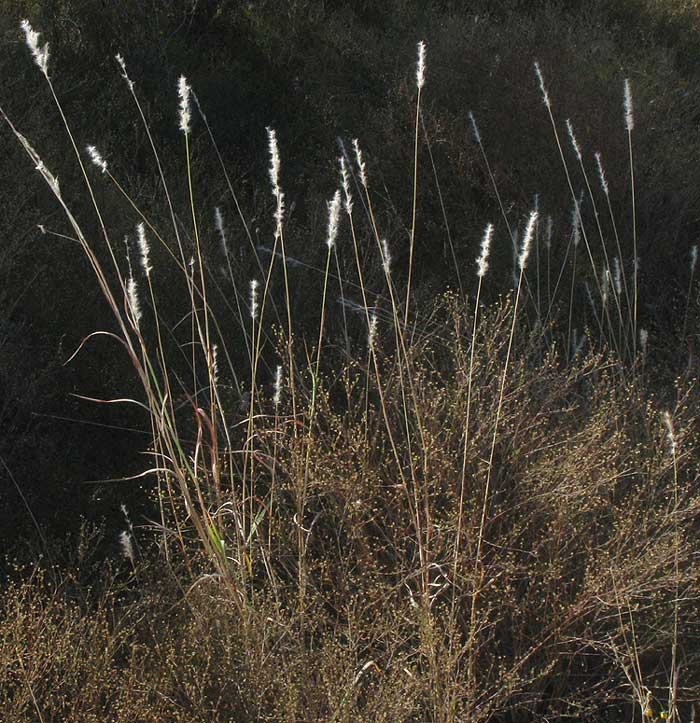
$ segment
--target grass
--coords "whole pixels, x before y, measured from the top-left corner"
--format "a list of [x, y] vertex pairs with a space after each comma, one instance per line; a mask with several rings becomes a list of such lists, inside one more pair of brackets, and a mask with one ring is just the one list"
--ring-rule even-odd
[[[469, 116], [506, 228], [488, 226], [481, 252], [498, 243], [514, 248], [515, 289], [495, 289], [485, 304], [481, 286], [498, 284], [471, 252], [464, 295], [445, 289], [430, 301], [415, 280], [421, 137], [430, 141], [430, 123], [420, 123], [427, 94], [425, 46], [419, 45], [407, 268], [392, 262], [382, 225], [387, 224], [374, 156], [366, 160], [356, 140], [340, 160], [339, 188], [329, 205], [326, 233], [302, 262], [288, 254], [284, 175], [276, 133], [267, 129], [273, 208], [266, 231], [273, 239], [269, 260], [260, 258], [232, 180], [225, 180], [252, 247], [247, 266], [232, 263], [220, 210], [205, 208], [206, 191], [194, 183], [192, 112], [201, 109], [184, 77], [178, 84], [184, 203], [179, 207], [124, 58], [117, 63], [152, 153], [166, 214], [143, 205], [93, 147], [87, 168], [53, 82], [47, 49], [27, 24], [26, 39], [62, 120], [97, 222], [79, 220], [58, 181], [3, 110], [4, 119], [64, 213], [67, 227], [47, 232], [71, 237], [84, 254], [113, 316], [113, 327], [92, 333], [79, 347], [106, 341], [125, 351], [140, 386], [139, 397], [95, 401], [133, 405], [142, 411], [152, 434], [145, 473], [155, 480], [157, 520], [104, 534], [128, 552], [128, 565], [100, 568], [90, 554], [100, 535], [82, 539], [79, 559], [61, 569], [35, 563], [19, 571], [3, 597], [0, 632], [0, 707], [8, 720], [229, 721], [472, 721], [689, 719], [700, 690], [697, 631], [700, 568], [691, 543], [699, 521], [697, 380], [681, 376], [662, 404], [650, 392], [653, 369], [638, 350], [637, 212], [633, 201], [631, 223], [616, 218], [600, 165], [601, 190], [592, 189], [571, 124], [569, 130], [602, 246], [597, 251], [559, 132], [555, 110], [538, 63], [533, 67], [574, 207], [573, 227], [563, 248], [547, 246], [546, 279], [539, 258], [543, 230], [538, 210], [508, 212], [473, 114]], [[622, 270], [633, 271], [633, 303], [612, 284], [605, 235], [597, 214], [596, 195], [605, 194]], [[123, 259], [96, 187], [125, 200], [137, 232]], [[168, 309], [159, 277], [166, 262], [176, 270], [182, 309]], [[296, 263], [311, 266], [306, 286], [295, 290], [291, 270]], [[591, 265], [584, 273], [576, 264], [579, 231]], [[589, 308], [577, 300], [591, 276], [597, 292]], [[635, 253], [625, 260], [619, 234], [629, 234]], [[231, 288], [222, 288], [213, 269], [222, 264]], [[571, 343], [574, 317], [587, 344]], [[207, 243], [209, 236], [221, 239], [225, 258]], [[626, 126], [633, 183], [632, 122]], [[209, 123], [205, 130], [226, 172]]]

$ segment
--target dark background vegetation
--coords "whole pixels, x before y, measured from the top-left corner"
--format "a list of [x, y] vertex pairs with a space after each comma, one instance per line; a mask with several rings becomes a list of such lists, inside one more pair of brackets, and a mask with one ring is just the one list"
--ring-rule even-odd
[[[571, 118], [585, 151], [602, 150], [628, 253], [630, 194], [622, 105], [622, 79], [630, 76], [634, 89], [637, 129], [635, 136], [642, 277], [641, 314], [661, 366], [671, 375], [686, 361], [678, 334], [688, 279], [688, 249], [697, 239], [700, 205], [699, 79], [697, 48], [700, 6], [697, 2], [638, 0], [420, 2], [407, 0], [324, 2], [311, 0], [110, 2], [97, 0], [5, 1], [0, 6], [0, 103], [58, 176], [75, 209], [92, 223], [77, 168], [59, 118], [19, 31], [19, 20], [25, 16], [51, 45], [50, 71], [80, 146], [95, 142], [134, 198], [157, 207], [157, 181], [146, 139], [113, 57], [123, 53], [181, 203], [185, 201], [182, 137], [177, 128], [175, 87], [178, 74], [185, 73], [201, 100], [259, 244], [269, 243], [271, 232], [265, 126], [276, 127], [282, 152], [282, 183], [287, 196], [290, 252], [312, 262], [320, 260], [326, 200], [337, 186], [337, 136], [361, 139], [375, 187], [381, 193], [397, 268], [404, 267], [411, 185], [415, 43], [423, 37], [429, 46], [424, 118], [458, 263], [471, 290], [472, 264], [485, 221], [500, 221], [494, 196], [468, 129], [467, 110], [474, 110], [512, 221], [520, 220], [538, 192], [543, 213], [554, 217], [556, 242], [567, 239], [570, 198], [532, 69], [534, 58], [542, 64], [557, 115]], [[3, 212], [0, 216], [0, 533], [7, 543], [36, 536], [30, 510], [46, 536], [76, 531], [84, 517], [95, 522], [117, 519], [121, 501], [146, 514], [145, 482], [94, 483], [142, 469], [147, 419], [136, 412], [84, 402], [75, 396], [128, 396], [130, 375], [126, 358], [107, 342], [98, 341], [68, 364], [63, 364], [84, 336], [113, 322], [77, 246], [39, 231], [36, 224], [65, 231], [60, 213], [6, 128], [0, 175]], [[422, 145], [416, 299], [457, 285], [428, 149]], [[231, 245], [246, 245], [200, 121], [195, 118], [193, 158], [198, 199], [213, 254], [216, 250], [211, 211], [221, 203], [229, 224]], [[114, 192], [105, 191], [103, 202], [115, 236], [132, 232], [135, 220]], [[510, 250], [502, 235], [495, 251], [492, 296], [508, 288]], [[303, 289], [296, 289], [295, 305], [303, 311]]]

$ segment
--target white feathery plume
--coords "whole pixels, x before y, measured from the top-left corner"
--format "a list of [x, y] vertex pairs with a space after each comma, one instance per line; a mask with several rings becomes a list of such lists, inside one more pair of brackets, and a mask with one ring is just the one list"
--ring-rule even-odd
[[595, 152], [594, 156], [596, 163], [599, 179], [601, 186], [606, 196], [609, 196], [609, 188], [607, 179], [605, 174], [604, 169], [602, 162], [602, 158], [600, 152]]
[[625, 123], [626, 131], [631, 132], [634, 128], [634, 124], [633, 103], [630, 80], [627, 77], [624, 81], [624, 103]]
[[672, 419], [670, 412], [666, 411], [663, 416], [664, 423], [666, 427], [667, 437], [669, 443], [669, 447], [672, 455], [675, 459], [677, 447], [677, 443]]
[[270, 156], [270, 160], [269, 177], [274, 191], [279, 190], [279, 176], [280, 166], [281, 166], [277, 141], [276, 133], [275, 129], [268, 127], [267, 129], [268, 139], [268, 145]]
[[614, 257], [614, 274], [615, 290], [619, 298], [622, 293], [621, 263], [619, 257]]
[[368, 347], [372, 350], [376, 336], [377, 324], [377, 316], [376, 311], [372, 311], [370, 318], [368, 333]]
[[426, 46], [425, 42], [421, 40], [417, 45], [418, 55], [416, 73], [416, 81], [418, 89], [421, 89], [425, 83], [425, 68]]
[[258, 296], [257, 290], [259, 283], [257, 279], [252, 279], [250, 282], [250, 313], [253, 320], [257, 319], [259, 311]]
[[381, 240], [381, 249], [382, 263], [383, 269], [386, 275], [389, 276], [391, 272], [391, 266], [392, 258], [389, 246], [387, 241], [385, 238]]
[[548, 92], [547, 91], [542, 73], [540, 67], [539, 62], [535, 61], [533, 65], [536, 74], [539, 82], [540, 88], [545, 106], [549, 109], [551, 108], [551, 104]]
[[580, 208], [584, 194], [580, 194], [579, 199], [574, 199], [574, 205], [572, 211], [572, 229], [573, 239], [572, 239], [574, 247], [577, 247], [581, 239], [581, 215]]
[[25, 35], [26, 43], [33, 57], [35, 62], [47, 79], [48, 77], [48, 68], [49, 46], [47, 42], [43, 46], [39, 46], [39, 37], [40, 33], [34, 31], [28, 19], [21, 20], [20, 26]]
[[553, 230], [553, 220], [551, 214], [547, 219], [546, 232], [546, 236], [545, 245], [548, 250], [551, 249]]
[[360, 176], [360, 180], [364, 188], [367, 189], [368, 183], [366, 172], [366, 166], [363, 157], [362, 152], [359, 146], [358, 138], [354, 138], [352, 142], [358, 168]]
[[343, 190], [344, 194], [344, 206], [345, 210], [348, 215], [352, 214], [353, 203], [349, 175], [344, 155], [339, 158], [339, 159]]
[[493, 232], [493, 226], [490, 222], [486, 227], [482, 238], [480, 255], [477, 259], [477, 275], [480, 279], [484, 277], [489, 267], [488, 260]]
[[140, 253], [140, 260], [142, 268], [146, 277], [150, 277], [152, 269], [149, 259], [150, 251], [148, 242], [145, 231], [145, 227], [143, 223], [139, 223], [137, 226], [137, 242]]
[[134, 322], [137, 328], [139, 327], [139, 323], [142, 316], [138, 294], [138, 287], [132, 273], [130, 275], [127, 282], [127, 295], [129, 308]]
[[276, 221], [276, 229], [275, 233], [278, 238], [281, 233], [284, 214], [284, 196], [279, 184], [279, 174], [281, 165], [277, 140], [276, 132], [273, 128], [269, 127], [267, 129], [270, 160], [269, 175], [272, 187], [272, 191], [277, 203], [274, 217]]
[[134, 83], [128, 76], [126, 68], [125, 61], [120, 52], [115, 55], [115, 59], [120, 67], [122, 72], [122, 76], [127, 83], [130, 90], [133, 91], [134, 87]]
[[90, 145], [85, 148], [93, 164], [100, 169], [103, 174], [107, 172], [107, 164], [95, 146]]
[[191, 121], [190, 93], [191, 89], [184, 75], [179, 77], [178, 82], [179, 112], [179, 127], [186, 135], [190, 133]]
[[278, 365], [276, 368], [276, 372], [275, 376], [274, 387], [273, 402], [275, 407], [279, 406], [281, 400], [282, 378], [282, 366]]
[[698, 258], [698, 245], [692, 245], [690, 251], [690, 270], [692, 275], [695, 271], [696, 266]]
[[214, 210], [215, 222], [215, 227], [219, 234], [221, 244], [222, 252], [224, 257], [228, 257], [228, 248], [222, 214], [220, 209], [217, 205]]
[[124, 530], [119, 534], [119, 543], [123, 556], [128, 559], [133, 566], [135, 562], [135, 556], [131, 536], [128, 531]]
[[341, 203], [341, 197], [340, 190], [336, 190], [333, 198], [328, 204], [329, 215], [328, 224], [326, 244], [329, 251], [334, 247], [337, 236]]
[[538, 215], [538, 211], [532, 211], [527, 224], [518, 260], [518, 265], [522, 272], [524, 271], [530, 251], [532, 239], [534, 234], [534, 230]]
[[474, 115], [472, 111], [468, 111], [468, 115], [470, 122], [474, 139], [477, 144], [481, 144], [481, 137]]
[[583, 163], [581, 150], [574, 133], [573, 127], [569, 118], [565, 120], [568, 134], [573, 148], [578, 159], [579, 163]]

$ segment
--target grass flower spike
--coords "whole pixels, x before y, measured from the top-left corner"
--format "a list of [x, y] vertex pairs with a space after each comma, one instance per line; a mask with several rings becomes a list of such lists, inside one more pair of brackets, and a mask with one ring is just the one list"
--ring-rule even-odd
[[277, 201], [277, 205], [274, 216], [276, 223], [276, 235], [279, 236], [282, 230], [282, 225], [284, 214], [284, 195], [279, 185], [280, 159], [277, 141], [276, 132], [273, 128], [267, 127], [268, 141], [268, 146], [270, 158], [269, 175], [272, 187], [273, 195]]
[[381, 247], [382, 263], [383, 269], [386, 275], [389, 276], [391, 272], [391, 266], [392, 258], [388, 243], [385, 238], [381, 240]]
[[139, 248], [141, 265], [144, 273], [149, 278], [152, 270], [149, 259], [150, 251], [148, 242], [145, 231], [145, 227], [143, 223], [139, 223], [137, 226], [137, 243]]
[[425, 63], [426, 51], [426, 45], [424, 41], [420, 41], [417, 45], [418, 54], [416, 74], [416, 81], [418, 89], [422, 89], [425, 83], [425, 73], [426, 67]]
[[567, 130], [570, 140], [578, 161], [581, 163], [583, 162], [581, 150], [574, 133], [573, 127], [571, 123], [570, 119], [566, 119], [566, 126]]
[[273, 402], [275, 407], [279, 406], [281, 400], [282, 378], [282, 366], [279, 364], [276, 368], [274, 387]]
[[366, 166], [363, 157], [362, 152], [359, 146], [358, 138], [354, 138], [352, 142], [358, 168], [360, 176], [360, 180], [364, 188], [367, 189], [368, 183], [366, 172]]
[[518, 259], [518, 267], [524, 272], [531, 247], [531, 243], [533, 238], [535, 225], [538, 217], [538, 211], [532, 211], [528, 221], [523, 239], [520, 253]]
[[181, 76], [178, 80], [179, 114], [179, 127], [187, 136], [190, 132], [191, 128], [191, 114], [190, 97], [191, 89], [187, 82], [185, 76]]
[[344, 196], [344, 206], [345, 210], [348, 215], [352, 215], [353, 201], [350, 185], [349, 172], [348, 174], [347, 164], [343, 155], [339, 159], [341, 173], [342, 185]]
[[219, 234], [223, 256], [226, 257], [228, 256], [228, 248], [223, 219], [221, 211], [219, 207], [215, 207], [214, 213], [215, 215], [215, 228]]
[[257, 319], [259, 313], [258, 292], [257, 290], [259, 283], [257, 279], [252, 279], [250, 282], [250, 315], [253, 320]]
[[39, 33], [34, 31], [28, 20], [25, 19], [21, 21], [20, 26], [25, 35], [26, 43], [37, 65], [45, 76], [48, 78], [48, 69], [49, 47], [48, 42], [42, 46], [39, 46]]
[[85, 148], [93, 164], [100, 169], [103, 174], [107, 172], [107, 164], [95, 146], [90, 145]]
[[341, 202], [341, 195], [339, 190], [336, 190], [333, 199], [328, 203], [329, 213], [327, 236], [326, 244], [330, 252], [330, 250], [334, 247], [337, 235]]
[[480, 279], [484, 277], [488, 269], [488, 259], [493, 232], [493, 225], [489, 223], [486, 228], [481, 243], [481, 253], [477, 260], [477, 275]]
[[546, 88], [544, 80], [539, 63], [540, 62], [535, 61], [533, 65], [536, 74], [538, 79], [544, 103], [547, 108], [551, 108], [551, 103], [548, 92]]
[[127, 295], [128, 305], [135, 325], [138, 329], [142, 314], [138, 293], [138, 287], [132, 273], [130, 275], [127, 282]]
[[624, 80], [624, 103], [625, 123], [626, 131], [631, 132], [634, 128], [634, 123], [633, 102], [630, 82], [628, 78]]

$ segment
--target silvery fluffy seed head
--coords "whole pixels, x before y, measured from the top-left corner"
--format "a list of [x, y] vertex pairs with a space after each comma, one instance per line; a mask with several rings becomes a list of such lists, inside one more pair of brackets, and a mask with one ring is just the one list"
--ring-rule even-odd
[[486, 227], [482, 238], [480, 255], [477, 260], [477, 275], [480, 279], [484, 277], [488, 269], [488, 260], [493, 232], [493, 226], [490, 222]]
[[382, 264], [384, 272], [388, 277], [391, 273], [391, 266], [392, 258], [389, 246], [387, 241], [385, 238], [381, 240], [381, 248]]
[[191, 89], [184, 75], [178, 79], [179, 114], [179, 127], [186, 135], [190, 133], [191, 121], [190, 95]]
[[49, 46], [47, 43], [40, 47], [38, 42], [40, 34], [33, 30], [28, 20], [25, 19], [21, 21], [20, 26], [25, 35], [25, 41], [33, 57], [35, 62], [45, 76], [48, 78], [48, 68]]
[[602, 163], [602, 158], [600, 152], [596, 152], [594, 155], [598, 172], [599, 180], [602, 188], [606, 196], [609, 196], [609, 189], [607, 180]]
[[137, 243], [139, 248], [141, 265], [146, 277], [150, 277], [152, 269], [149, 259], [150, 250], [145, 231], [145, 227], [143, 223], [139, 223], [137, 226]]
[[532, 211], [527, 224], [518, 260], [518, 265], [522, 272], [524, 271], [530, 251], [532, 239], [534, 234], [535, 225], [538, 217], [538, 211]]
[[122, 72], [122, 76], [127, 83], [130, 90], [133, 91], [134, 87], [134, 84], [129, 77], [127, 73], [124, 57], [119, 53], [115, 54], [115, 58], [120, 67]]
[[416, 81], [418, 89], [421, 89], [425, 83], [425, 66], [426, 46], [424, 41], [420, 41], [417, 45], [418, 56], [416, 72]]
[[368, 333], [368, 347], [372, 350], [376, 336], [377, 324], [377, 316], [376, 311], [372, 311], [370, 318]]
[[364, 163], [362, 152], [359, 146], [358, 138], [354, 138], [352, 142], [358, 168], [360, 176], [360, 180], [364, 188], [367, 189], [368, 185], [365, 162]]
[[341, 197], [340, 190], [336, 190], [333, 198], [328, 204], [329, 215], [328, 224], [326, 244], [330, 252], [330, 250], [334, 247], [337, 236], [341, 202]]
[[276, 229], [275, 233], [277, 237], [281, 234], [284, 212], [284, 195], [280, 188], [279, 181], [279, 174], [281, 165], [276, 135], [276, 131], [272, 128], [268, 126], [267, 130], [268, 138], [268, 145], [270, 157], [269, 177], [271, 182], [273, 195], [277, 202], [274, 217], [276, 221]]
[[279, 182], [280, 160], [276, 135], [276, 131], [272, 128], [268, 126], [267, 130], [268, 138], [268, 144], [270, 159], [269, 175], [273, 190], [279, 189]]
[[572, 210], [572, 232], [573, 236], [572, 240], [574, 247], [577, 247], [580, 242], [581, 236], [581, 230], [580, 209], [578, 201], [574, 201], [574, 206]]
[[551, 106], [550, 98], [545, 85], [539, 62], [535, 61], [533, 65], [536, 74], [539, 82], [540, 88], [545, 106], [549, 109]]
[[615, 288], [618, 298], [622, 293], [621, 265], [619, 257], [614, 257], [614, 276]]
[[548, 250], [551, 249], [552, 238], [553, 230], [553, 221], [552, 216], [548, 216], [547, 220], [546, 231], [546, 236], [545, 245]]
[[634, 128], [634, 123], [633, 104], [630, 80], [628, 78], [624, 80], [624, 103], [625, 125], [628, 132], [631, 132]]
[[107, 169], [107, 164], [95, 146], [90, 145], [85, 148], [93, 164], [100, 169], [102, 173], [106, 173]]
[[567, 132], [569, 136], [571, 143], [577, 157], [579, 163], [582, 163], [582, 155], [581, 150], [574, 133], [573, 127], [571, 123], [570, 119], [566, 119], [566, 124]]
[[353, 203], [350, 185], [349, 175], [346, 162], [344, 156], [340, 156], [339, 160], [344, 198], [344, 206], [345, 210], [348, 215], [352, 214]]
[[133, 565], [135, 561], [134, 551], [131, 537], [128, 531], [125, 530], [120, 533], [119, 538], [119, 542], [122, 553]]
[[666, 426], [667, 437], [669, 444], [671, 455], [675, 457], [677, 446], [673, 423], [672, 418], [670, 412], [666, 411], [663, 416], [665, 426]]
[[221, 245], [222, 250], [224, 257], [228, 257], [228, 249], [227, 242], [223, 220], [220, 208], [216, 206], [214, 210], [215, 220], [215, 227], [219, 234]]
[[690, 251], [690, 270], [692, 275], [695, 271], [696, 266], [698, 258], [698, 245], [692, 245]]
[[468, 115], [472, 130], [474, 140], [477, 144], [481, 144], [482, 140], [480, 134], [473, 112], [469, 110]]
[[259, 311], [257, 288], [259, 283], [257, 279], [252, 279], [250, 282], [250, 313], [253, 320], [257, 319]]
[[282, 366], [278, 365], [276, 368], [274, 387], [273, 404], [274, 402], [275, 407], [279, 406], [281, 400], [282, 378]]
[[133, 275], [130, 275], [127, 282], [127, 295], [129, 308], [135, 325], [138, 327], [142, 316], [138, 294], [138, 287]]

